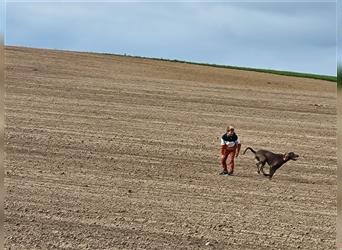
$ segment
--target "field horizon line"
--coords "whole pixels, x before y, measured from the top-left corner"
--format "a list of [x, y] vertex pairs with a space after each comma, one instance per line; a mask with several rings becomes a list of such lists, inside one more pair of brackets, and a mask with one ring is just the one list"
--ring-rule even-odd
[[105, 52], [81, 51], [70, 50], [64, 49], [46, 48], [30, 47], [18, 45], [5, 45], [5, 47], [12, 48], [34, 49], [49, 50], [65, 52], [69, 52], [91, 54], [95, 54], [107, 56], [119, 56], [124, 57], [137, 58], [151, 60], [162, 61], [187, 64], [205, 66], [210, 67], [231, 69], [249, 71], [273, 74], [294, 77], [308, 78], [312, 79], [323, 80], [337, 83], [337, 76], [330, 75], [326, 75], [311, 73], [298, 72], [292, 71], [271, 69], [267, 69], [248, 67], [228, 65], [209, 63], [196, 62], [176, 59], [161, 58], [132, 55], [126, 53], [120, 54]]

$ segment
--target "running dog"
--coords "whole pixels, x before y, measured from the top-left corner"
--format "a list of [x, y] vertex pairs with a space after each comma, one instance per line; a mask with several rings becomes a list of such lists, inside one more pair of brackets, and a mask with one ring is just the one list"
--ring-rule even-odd
[[[276, 154], [266, 150], [261, 150], [263, 149], [256, 151], [251, 148], [252, 147], [248, 147], [244, 150], [243, 154], [245, 154], [247, 150], [249, 150], [254, 153], [255, 157], [255, 158], [258, 162], [256, 163], [257, 169], [258, 174], [260, 174], [260, 170], [264, 176], [268, 176], [270, 180], [271, 179], [275, 173], [278, 168], [279, 168], [288, 161], [290, 160], [294, 160], [295, 161], [300, 156], [292, 152], [291, 152], [283, 154]], [[265, 173], [263, 169], [266, 162], [270, 167], [270, 169], [269, 174]]]

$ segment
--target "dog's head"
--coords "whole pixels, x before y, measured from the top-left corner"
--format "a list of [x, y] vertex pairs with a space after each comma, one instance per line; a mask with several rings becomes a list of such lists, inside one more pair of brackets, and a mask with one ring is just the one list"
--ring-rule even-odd
[[299, 155], [294, 153], [295, 152], [287, 152], [289, 153], [285, 153], [284, 156], [284, 161], [293, 160], [294, 160], [294, 161], [298, 159]]

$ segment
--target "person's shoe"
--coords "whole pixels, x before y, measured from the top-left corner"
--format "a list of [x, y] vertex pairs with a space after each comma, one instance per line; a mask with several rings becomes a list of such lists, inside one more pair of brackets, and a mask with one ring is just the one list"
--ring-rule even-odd
[[233, 171], [226, 173], [230, 176], [234, 175], [233, 174]]
[[221, 172], [219, 175], [226, 176], [228, 176], [230, 174], [226, 171]]

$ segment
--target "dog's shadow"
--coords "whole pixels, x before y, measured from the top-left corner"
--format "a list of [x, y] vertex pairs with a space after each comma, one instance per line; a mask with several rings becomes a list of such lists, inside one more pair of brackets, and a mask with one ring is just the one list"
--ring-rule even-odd
[[307, 178], [290, 176], [291, 175], [278, 175], [271, 179], [271, 180], [267, 177], [261, 174], [255, 173], [256, 174], [250, 173], [237, 173], [234, 177], [240, 178], [254, 180], [259, 180], [266, 183], [270, 182], [271, 183], [277, 182], [290, 183], [306, 184], [323, 185], [336, 185], [336, 181], [328, 179], [324, 179], [320, 180]]

